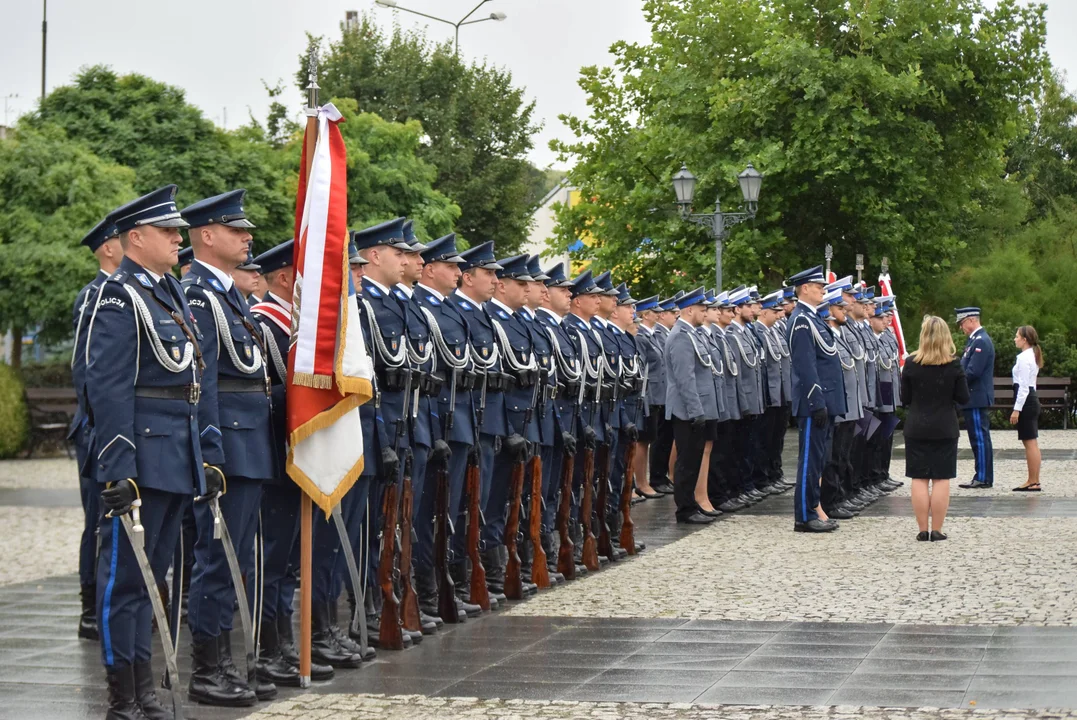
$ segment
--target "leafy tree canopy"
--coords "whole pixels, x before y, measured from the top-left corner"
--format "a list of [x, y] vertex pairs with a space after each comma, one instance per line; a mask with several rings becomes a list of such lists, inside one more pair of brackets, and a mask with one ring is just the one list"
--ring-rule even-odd
[[749, 281], [775, 284], [791, 271], [821, 262], [825, 243], [835, 245], [835, 268], [851, 272], [854, 253], [865, 253], [873, 267], [886, 255], [909, 300], [918, 297], [964, 247], [984, 241], [965, 232], [986, 190], [993, 192], [1004, 169], [1006, 148], [1019, 137], [1024, 118], [1049, 66], [1044, 49], [1044, 7], [1001, 0], [992, 10], [979, 0], [647, 0], [643, 7], [653, 30], [650, 44], [615, 43], [616, 68], [584, 68], [580, 83], [589, 96], [591, 118], [563, 117], [577, 138], [551, 146], [577, 163], [569, 179], [581, 188], [583, 203], [559, 210], [561, 248], [581, 238], [594, 239], [580, 254], [639, 279], [642, 294], [701, 284], [713, 277], [713, 244], [707, 232], [686, 224], [673, 214], [670, 178], [683, 160], [700, 179], [696, 207], [703, 210], [719, 193], [727, 202], [739, 196], [734, 177], [749, 161], [766, 174], [757, 221], [733, 230], [724, 255], [727, 284]]
[[[405, 31], [397, 26], [390, 35], [383, 32], [368, 14], [363, 14], [355, 29], [343, 29], [340, 39], [329, 43], [320, 66], [319, 82], [324, 97], [348, 97], [356, 100], [359, 108], [393, 122], [420, 121], [425, 132], [424, 143], [417, 148], [418, 156], [438, 169], [434, 187], [457, 203], [462, 211], [455, 230], [471, 242], [495, 240], [500, 254], [510, 254], [526, 239], [532, 208], [533, 188], [526, 156], [538, 127], [533, 120], [534, 102], [525, 99], [524, 90], [513, 85], [511, 72], [484, 64], [465, 64], [453, 51], [451, 43], [431, 44], [422, 33]], [[301, 90], [308, 85], [306, 54], [295, 77]], [[312, 43], [322, 45], [322, 38], [311, 38]]]

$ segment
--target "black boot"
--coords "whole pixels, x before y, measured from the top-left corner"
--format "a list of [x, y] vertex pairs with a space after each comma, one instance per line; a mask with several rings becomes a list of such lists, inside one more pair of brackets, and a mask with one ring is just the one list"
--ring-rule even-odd
[[96, 614], [96, 585], [81, 585], [80, 591], [81, 607], [77, 637], [90, 640], [99, 640], [99, 635]]
[[481, 560], [486, 572], [486, 578], [488, 590], [491, 594], [504, 595], [505, 567], [501, 559], [500, 546], [481, 550]]
[[[359, 656], [362, 661], [368, 661], [373, 660], [376, 656], [376, 651], [371, 647], [368, 646], [364, 651], [360, 643], [351, 638], [349, 633], [347, 633], [340, 627], [338, 617], [338, 607], [336, 602], [330, 602], [327, 609], [329, 621], [329, 631], [337, 641], [338, 645], [346, 652]], [[350, 616], [349, 618], [349, 628], [350, 626]]]
[[105, 720], [147, 720], [136, 700], [136, 687], [133, 668], [129, 665], [112, 669], [107, 673], [108, 693], [108, 709]]
[[257, 665], [257, 674], [259, 681], [268, 682], [278, 686], [299, 687], [300, 683], [298, 668], [285, 660], [281, 651], [277, 621], [263, 622], [260, 632], [259, 655]]
[[335, 668], [358, 668], [361, 664], [361, 658], [359, 654], [350, 652], [341, 647], [331, 630], [327, 606], [314, 602], [312, 609], [312, 658], [321, 663], [329, 664]]
[[543, 551], [546, 556], [547, 568], [551, 583], [556, 585], [564, 583], [566, 579], [564, 575], [557, 571], [557, 552], [555, 546], [553, 533], [547, 532], [541, 535], [540, 541]]
[[[443, 622], [442, 618], [438, 615], [439, 591], [433, 568], [425, 568], [417, 567], [415, 571], [415, 588], [418, 599], [420, 613], [431, 618], [436, 617]], [[449, 622], [456, 622], [455, 611], [452, 618], [448, 618]]]
[[188, 691], [190, 699], [202, 704], [229, 707], [248, 707], [257, 703], [257, 696], [252, 689], [232, 684], [220, 669], [218, 654], [218, 638], [204, 638], [194, 637], [192, 641], [192, 668]]
[[233, 660], [230, 638], [230, 632], [223, 629], [218, 639], [218, 654], [220, 667], [222, 672], [232, 684], [244, 688], [253, 689], [258, 700], [265, 701], [274, 699], [277, 695], [277, 688], [270, 682], [264, 682], [257, 679], [257, 671], [255, 671], [255, 686], [251, 688], [246, 676], [240, 673]]
[[[466, 560], [449, 564], [449, 574], [454, 584], [456, 600], [457, 622], [464, 622], [469, 617], [479, 617], [483, 612], [481, 606], [469, 602], [470, 592], [469, 579]], [[496, 602], [491, 598], [491, 608], [496, 607]]]
[[[538, 593], [538, 586], [529, 581], [530, 576], [531, 556], [529, 543], [524, 535], [524, 540], [518, 543], [518, 554], [521, 558], [521, 583], [524, 596], [527, 597]], [[508, 558], [508, 549], [506, 545], [501, 545], [499, 549], [501, 561], [502, 574], [507, 566]], [[527, 567], [526, 573], [524, 569], [525, 556], [526, 557]]]
[[[280, 615], [277, 619], [277, 627], [281, 653], [282, 657], [289, 665], [294, 666], [298, 674], [299, 660], [299, 654], [294, 639], [292, 625], [290, 616]], [[315, 662], [312, 658], [311, 667], [311, 681], [320, 682], [331, 680], [335, 674], [332, 666]]]
[[151, 720], [173, 720], [173, 714], [165, 709], [160, 703], [156, 693], [152, 669], [149, 661], [135, 663], [132, 667], [136, 690], [136, 701], [145, 717]]

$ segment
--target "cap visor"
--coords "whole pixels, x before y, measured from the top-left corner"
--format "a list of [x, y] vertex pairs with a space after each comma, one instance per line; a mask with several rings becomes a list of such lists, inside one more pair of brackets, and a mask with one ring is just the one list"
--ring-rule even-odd
[[407, 243], [402, 239], [400, 240], [395, 240], [387, 244], [391, 247], [399, 249], [405, 252], [414, 252], [412, 246]]
[[354, 265], [365, 265], [369, 263], [367, 259], [361, 256], [357, 256], [349, 259], [349, 264]]
[[163, 220], [150, 222], [146, 224], [161, 228], [186, 228], [190, 227], [189, 223], [182, 218], [172, 218]]
[[418, 242], [409, 244], [409, 250], [412, 252], [421, 252], [426, 250], [428, 246]]
[[238, 219], [222, 223], [220, 224], [230, 227], [252, 229], [257, 227], [248, 220], [244, 218]]
[[483, 269], [492, 270], [500, 270], [505, 269], [500, 264], [494, 261], [490, 261], [488, 262], [480, 263], [476, 266]]
[[427, 261], [425, 262], [440, 262], [456, 264], [464, 263], [468, 262], [465, 259], [459, 256], [448, 256], [450, 257], [445, 257]]

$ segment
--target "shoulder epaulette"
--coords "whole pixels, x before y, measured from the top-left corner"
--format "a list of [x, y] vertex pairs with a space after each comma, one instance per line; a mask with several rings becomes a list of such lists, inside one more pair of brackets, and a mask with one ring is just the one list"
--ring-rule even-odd
[[126, 282], [128, 276], [126, 271], [118, 270], [109, 277], [106, 282], [113, 282], [122, 284]]

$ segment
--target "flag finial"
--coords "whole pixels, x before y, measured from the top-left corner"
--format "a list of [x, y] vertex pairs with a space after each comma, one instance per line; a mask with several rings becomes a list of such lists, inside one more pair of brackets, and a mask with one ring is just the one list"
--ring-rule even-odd
[[320, 87], [317, 81], [319, 65], [318, 49], [317, 46], [311, 46], [308, 57], [308, 81], [307, 92], [308, 110], [315, 110], [319, 105], [319, 93]]
[[885, 255], [881, 260], [881, 273], [885, 275], [888, 274], [889, 266], [888, 258]]

